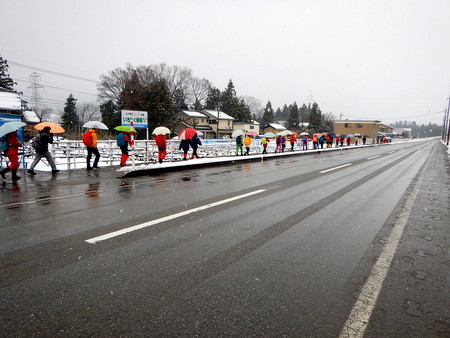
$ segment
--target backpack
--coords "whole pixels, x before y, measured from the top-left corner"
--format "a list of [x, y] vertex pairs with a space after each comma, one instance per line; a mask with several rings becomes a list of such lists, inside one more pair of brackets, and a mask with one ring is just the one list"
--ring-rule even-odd
[[117, 136], [117, 144], [120, 148], [121, 147], [126, 145], [125, 136], [123, 133], [119, 133]]
[[34, 136], [32, 140], [31, 145], [36, 151], [39, 151], [41, 148], [41, 141], [40, 143], [41, 134], [38, 134]]
[[242, 143], [242, 138], [240, 135], [236, 137], [236, 144], [241, 145]]
[[0, 151], [6, 152], [7, 151], [9, 147], [8, 143], [7, 138], [6, 136], [2, 136], [1, 138], [0, 136]]
[[82, 140], [85, 146], [90, 147], [92, 147], [93, 144], [91, 132], [87, 132], [83, 134]]

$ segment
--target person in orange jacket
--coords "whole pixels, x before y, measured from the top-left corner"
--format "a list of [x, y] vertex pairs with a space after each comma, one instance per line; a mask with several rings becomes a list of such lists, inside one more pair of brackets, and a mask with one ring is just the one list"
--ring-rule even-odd
[[247, 135], [244, 139], [244, 144], [246, 148], [246, 153], [245, 151], [244, 155], [249, 155], [250, 147], [250, 146], [252, 142], [252, 141], [251, 137]]
[[294, 151], [294, 146], [297, 140], [294, 134], [290, 136], [291, 151]]
[[8, 148], [5, 153], [5, 156], [7, 156], [10, 162], [7, 168], [3, 169], [0, 174], [3, 179], [7, 179], [6, 178], [5, 174], [11, 171], [12, 173], [12, 178], [13, 182], [17, 182], [21, 177], [17, 175], [17, 171], [20, 167], [18, 153], [18, 148], [22, 146], [22, 145], [17, 137], [17, 133], [18, 132], [14, 131], [7, 134], [7, 138]]
[[315, 135], [313, 135], [312, 140], [313, 144], [313, 148], [316, 149], [320, 148], [319, 147], [318, 142], [319, 142], [317, 136]]
[[[87, 132], [83, 134], [83, 139], [82, 137], [83, 142], [87, 148], [87, 170], [91, 170], [94, 168], [98, 169], [98, 163], [100, 159], [100, 154], [97, 147], [97, 141], [98, 139], [97, 134], [97, 130], [96, 128], [92, 128], [87, 131]], [[95, 155], [94, 161], [92, 167], [91, 166], [91, 161], [92, 155]]]

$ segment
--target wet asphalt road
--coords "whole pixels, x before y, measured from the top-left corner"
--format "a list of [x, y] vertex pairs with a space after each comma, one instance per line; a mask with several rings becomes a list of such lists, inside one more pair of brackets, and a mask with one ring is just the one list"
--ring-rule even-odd
[[[1, 233], [0, 240], [0, 331], [3, 336], [224, 336], [299, 336], [338, 337], [365, 282], [416, 182], [420, 178], [420, 189], [365, 332], [367, 337], [394, 336], [438, 337], [450, 335], [450, 321], [448, 240], [450, 175], [448, 158], [443, 146], [436, 140], [317, 154], [175, 172], [131, 179], [118, 179], [114, 168], [90, 172], [80, 170], [53, 176], [47, 173], [24, 177], [17, 186], [7, 183], [0, 190]], [[143, 228], [90, 244], [89, 240], [138, 224], [147, 224]]]

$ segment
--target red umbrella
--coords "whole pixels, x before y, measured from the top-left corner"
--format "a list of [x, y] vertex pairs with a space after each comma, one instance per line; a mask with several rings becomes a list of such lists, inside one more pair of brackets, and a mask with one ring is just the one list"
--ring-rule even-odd
[[254, 131], [249, 131], [245, 133], [245, 135], [250, 136], [259, 136], [257, 135], [259, 134]]
[[183, 129], [178, 135], [179, 138], [183, 140], [188, 139], [197, 134], [197, 131], [195, 129], [189, 128], [185, 128], [187, 129]]

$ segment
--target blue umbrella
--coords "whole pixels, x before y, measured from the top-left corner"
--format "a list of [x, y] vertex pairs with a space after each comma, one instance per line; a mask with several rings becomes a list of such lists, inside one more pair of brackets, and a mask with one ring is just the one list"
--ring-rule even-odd
[[335, 133], [333, 132], [328, 132], [328, 135], [333, 138], [336, 138], [337, 137]]
[[0, 126], [0, 137], [4, 136], [11, 132], [13, 132], [25, 126], [26, 124], [22, 122], [18, 121], [13, 121], [11, 122], [7, 122]]
[[349, 134], [346, 136], [351, 138], [355, 136], [352, 134]]

